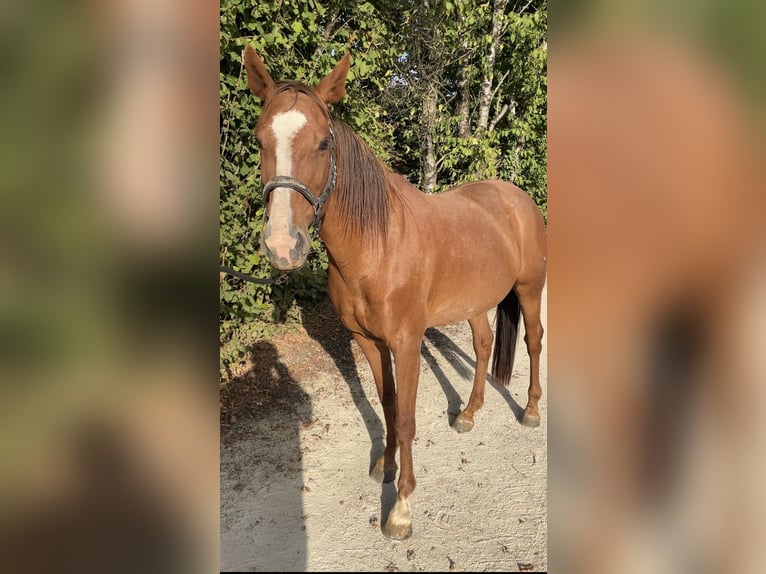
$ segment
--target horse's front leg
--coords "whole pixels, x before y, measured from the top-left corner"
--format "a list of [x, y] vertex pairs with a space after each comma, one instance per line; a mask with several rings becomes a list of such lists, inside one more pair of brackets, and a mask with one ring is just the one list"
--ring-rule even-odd
[[392, 347], [395, 363], [397, 387], [396, 403], [397, 407], [396, 424], [396, 432], [400, 455], [400, 471], [397, 500], [382, 529], [383, 534], [389, 538], [400, 540], [410, 537], [412, 531], [412, 514], [410, 509], [409, 498], [415, 488], [415, 481], [412, 454], [412, 445], [416, 431], [415, 416], [416, 397], [420, 370], [420, 350], [423, 334], [422, 330], [418, 336], [400, 336]]
[[377, 459], [369, 475], [378, 482], [392, 482], [396, 476], [397, 466], [395, 458], [397, 449], [396, 426], [396, 393], [391, 361], [391, 354], [389, 348], [381, 341], [371, 339], [359, 333], [354, 333], [354, 337], [362, 350], [370, 366], [376, 385], [379, 398], [383, 408], [387, 431], [385, 452]]

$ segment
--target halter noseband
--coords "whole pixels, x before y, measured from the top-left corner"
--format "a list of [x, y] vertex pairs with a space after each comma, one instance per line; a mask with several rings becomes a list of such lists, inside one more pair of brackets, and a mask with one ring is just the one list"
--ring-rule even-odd
[[334, 134], [331, 126], [330, 129], [330, 166], [328, 178], [326, 185], [322, 193], [316, 198], [306, 186], [298, 180], [289, 176], [275, 176], [264, 185], [263, 190], [263, 205], [267, 205], [268, 199], [271, 193], [278, 188], [288, 188], [298, 192], [310, 203], [314, 211], [314, 218], [312, 223], [313, 229], [312, 235], [318, 234], [320, 230], [322, 221], [322, 216], [321, 211], [335, 184], [337, 169], [334, 157]]

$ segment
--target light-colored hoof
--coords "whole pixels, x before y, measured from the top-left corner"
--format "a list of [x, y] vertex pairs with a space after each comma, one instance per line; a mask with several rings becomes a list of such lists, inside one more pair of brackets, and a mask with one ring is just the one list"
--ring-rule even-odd
[[370, 473], [370, 477], [375, 481], [379, 483], [389, 483], [395, 480], [398, 468], [396, 464], [389, 468], [385, 468], [384, 457], [382, 454], [377, 460]]
[[412, 534], [412, 518], [410, 506], [407, 500], [398, 499], [381, 530], [385, 537], [395, 540], [403, 540], [409, 538]]
[[458, 415], [453, 423], [452, 428], [458, 432], [462, 433], [471, 431], [474, 426], [474, 421], [463, 418], [462, 414]]
[[388, 538], [394, 540], [404, 540], [408, 538], [412, 535], [412, 524], [391, 524], [390, 520], [386, 522], [382, 530], [383, 535]]
[[533, 428], [540, 426], [540, 417], [538, 413], [538, 415], [532, 414], [525, 412], [520, 422], [524, 426]]

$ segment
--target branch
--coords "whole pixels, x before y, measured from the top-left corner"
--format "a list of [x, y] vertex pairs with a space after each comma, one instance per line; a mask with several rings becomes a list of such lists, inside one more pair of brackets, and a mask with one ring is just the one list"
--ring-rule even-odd
[[501, 78], [498, 82], [496, 87], [495, 88], [492, 93], [491, 99], [493, 100], [497, 94], [498, 91], [503, 82], [505, 81], [508, 76], [510, 72], [510, 70], [508, 70]]
[[516, 10], [518, 4], [516, 3], [513, 8], [512, 11], [513, 12], [521, 15], [525, 12], [528, 7], [532, 4], [533, 0], [529, 0], [523, 8], [519, 11]]
[[495, 118], [493, 119], [488, 128], [488, 132], [492, 132], [498, 123], [507, 112], [509, 108], [508, 104], [504, 104], [502, 108]]
[[449, 157], [449, 153], [443, 155], [438, 159], [436, 160], [435, 165], [437, 172], [440, 171], [444, 161]]
[[329, 39], [334, 32], [334, 28], [340, 13], [340, 8], [337, 6], [331, 15], [322, 35], [321, 41], [318, 42], [313, 57], [313, 61], [317, 61], [319, 57], [323, 52], [328, 43]]

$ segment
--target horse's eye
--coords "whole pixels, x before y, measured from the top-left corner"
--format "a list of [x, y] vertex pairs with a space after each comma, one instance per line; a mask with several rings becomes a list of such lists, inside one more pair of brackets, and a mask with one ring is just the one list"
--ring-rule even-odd
[[324, 151], [328, 149], [330, 141], [329, 137], [325, 137], [320, 143], [318, 149], [320, 151]]
[[263, 146], [261, 140], [257, 137], [259, 136], [254, 136], [253, 139], [255, 143], [258, 147], [260, 149], [262, 149]]

